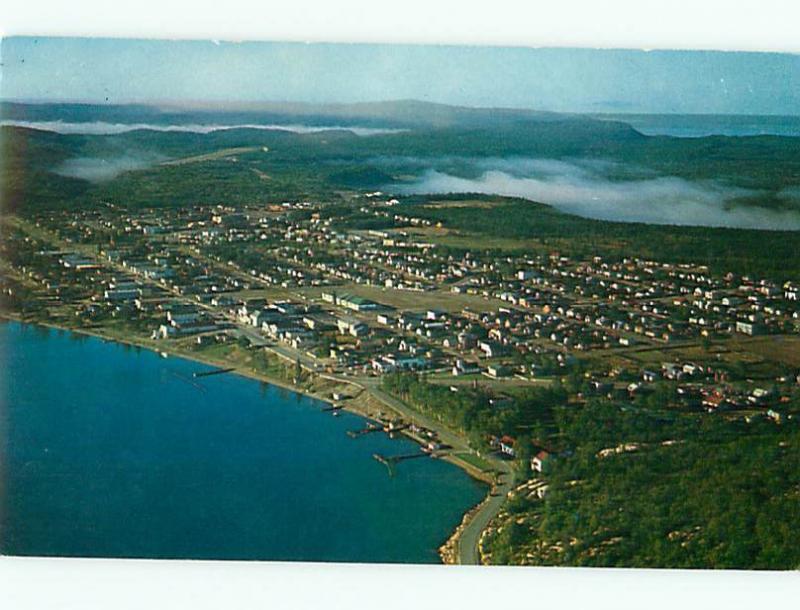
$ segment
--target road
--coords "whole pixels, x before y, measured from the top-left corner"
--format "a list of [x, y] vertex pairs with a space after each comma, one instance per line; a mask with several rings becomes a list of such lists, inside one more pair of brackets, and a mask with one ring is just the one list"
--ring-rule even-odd
[[507, 462], [495, 459], [494, 462], [501, 464], [498, 484], [495, 487], [494, 491], [471, 518], [463, 529], [458, 539], [458, 563], [464, 565], [480, 565], [480, 555], [478, 551], [478, 544], [481, 534], [491, 521], [500, 511], [506, 500], [507, 495], [514, 485], [514, 474], [511, 465]]

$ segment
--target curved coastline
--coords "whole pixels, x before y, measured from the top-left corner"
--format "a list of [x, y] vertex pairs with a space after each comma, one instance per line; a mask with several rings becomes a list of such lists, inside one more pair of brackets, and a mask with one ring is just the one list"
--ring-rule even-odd
[[[437, 550], [441, 562], [447, 564], [478, 565], [481, 561], [478, 545], [481, 533], [499, 511], [507, 493], [513, 486], [513, 472], [505, 462], [492, 459], [493, 466], [498, 466], [497, 475], [505, 475], [501, 482], [492, 474], [480, 470], [471, 464], [452, 455], [445, 455], [441, 459], [461, 469], [471, 477], [487, 485], [488, 489], [485, 497], [466, 511], [461, 521]], [[123, 337], [84, 328], [74, 328], [45, 321], [27, 321], [3, 311], [0, 315], [0, 321], [5, 320], [79, 334], [118, 344], [131, 346], [215, 367], [231, 367], [230, 361], [210, 358], [160, 342], [139, 340], [127, 336]], [[333, 405], [329, 397], [321, 393], [310, 390], [267, 375], [238, 366], [233, 368], [230, 373], [312, 398]], [[341, 409], [373, 421], [377, 414], [350, 401], [341, 404]], [[398, 402], [391, 397], [372, 394], [389, 410], [401, 416], [409, 416], [409, 408], [400, 410], [391, 402]], [[403, 430], [404, 436], [422, 445], [423, 440]], [[370, 390], [353, 379], [346, 382], [365, 391]], [[429, 426], [441, 433], [443, 426]], [[444, 429], [446, 434], [453, 435], [452, 431]], [[279, 352], [273, 351], [276, 356], [283, 357]]]

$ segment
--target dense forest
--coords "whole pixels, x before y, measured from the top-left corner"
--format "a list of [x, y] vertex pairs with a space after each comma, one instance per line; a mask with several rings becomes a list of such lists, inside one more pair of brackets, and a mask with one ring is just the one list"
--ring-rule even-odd
[[[748, 424], [701, 416], [666, 418], [642, 411], [622, 410], [612, 404], [591, 403], [579, 409], [559, 409], [556, 414], [559, 435], [574, 448], [574, 453], [557, 458], [548, 472], [548, 489], [545, 499], [518, 497], [510, 503], [506, 526], [495, 532], [489, 544], [493, 563], [517, 562], [550, 565], [707, 568], [797, 569], [800, 565], [800, 547], [797, 543], [796, 523], [800, 515], [800, 432], [792, 421], [780, 426], [765, 420]], [[602, 450], [625, 445], [628, 450], [603, 456]]]
[[[793, 418], [777, 424], [764, 418], [748, 422], [703, 413], [672, 410], [646, 400], [623, 404], [603, 399], [568, 403], [566, 388], [559, 385], [528, 390], [503, 407], [491, 406], [486, 389], [465, 389], [455, 392], [410, 373], [385, 376], [383, 387], [425, 413], [465, 433], [476, 450], [488, 451], [490, 438], [508, 434], [514, 439], [516, 469], [520, 482], [533, 475], [528, 464], [531, 454], [545, 447], [553, 455], [546, 474], [546, 497], [516, 495], [492, 530], [485, 547], [492, 563], [503, 564], [651, 567], [797, 569], [800, 565], [800, 548], [797, 544], [796, 523], [800, 515], [800, 432]], [[787, 409], [797, 414], [800, 405], [788, 405]]]
[[558, 383], [545, 387], [528, 388], [502, 409], [492, 405], [492, 390], [479, 385], [474, 388], [466, 387], [455, 393], [443, 385], [434, 384], [415, 374], [395, 373], [383, 376], [382, 385], [386, 391], [402, 399], [414, 407], [467, 436], [475, 449], [489, 449], [489, 439], [507, 434], [530, 436], [532, 431], [543, 438], [553, 419], [553, 410], [567, 401], [567, 390]]

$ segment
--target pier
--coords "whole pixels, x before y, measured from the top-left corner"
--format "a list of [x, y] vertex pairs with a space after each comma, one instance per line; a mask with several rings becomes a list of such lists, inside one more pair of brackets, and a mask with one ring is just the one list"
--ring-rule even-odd
[[418, 453], [405, 454], [394, 456], [386, 456], [377, 453], [373, 454], [373, 458], [387, 467], [390, 476], [393, 476], [395, 465], [402, 461], [425, 457], [433, 457], [432, 453], [420, 452]]
[[196, 372], [193, 373], [193, 377], [197, 378], [210, 376], [222, 374], [231, 372], [235, 370], [234, 366], [229, 368], [214, 369], [210, 371]]
[[206, 392], [206, 388], [189, 377], [183, 375], [179, 373], [172, 371], [173, 376], [189, 384], [198, 390], [204, 393]]
[[383, 426], [383, 431], [387, 433], [394, 433], [402, 431], [409, 428], [409, 424], [401, 423], [396, 423], [392, 422]]
[[377, 425], [369, 422], [365, 428], [357, 430], [353, 430], [347, 431], [348, 436], [352, 438], [356, 438], [366, 434], [383, 430], [382, 426]]

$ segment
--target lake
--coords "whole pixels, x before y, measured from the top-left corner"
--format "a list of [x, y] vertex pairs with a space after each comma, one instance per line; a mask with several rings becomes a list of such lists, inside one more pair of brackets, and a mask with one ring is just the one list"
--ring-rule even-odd
[[14, 555], [438, 563], [437, 548], [460, 522], [462, 515], [485, 495], [485, 487], [451, 464], [427, 458], [400, 463], [393, 478], [371, 455], [376, 452], [391, 455], [420, 451], [416, 443], [375, 432], [352, 440], [345, 432], [364, 427], [365, 419], [345, 412], [334, 418], [318, 400], [232, 374], [193, 378], [192, 373], [212, 369], [205, 365], [83, 335], [12, 322], [0, 323], [0, 382], [0, 551]]

